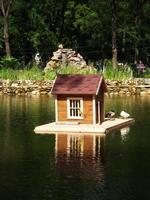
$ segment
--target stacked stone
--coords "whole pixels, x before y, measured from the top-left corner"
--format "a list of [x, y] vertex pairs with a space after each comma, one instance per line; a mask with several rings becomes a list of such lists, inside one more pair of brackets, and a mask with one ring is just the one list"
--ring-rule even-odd
[[134, 95], [142, 95], [140, 96], [146, 95], [150, 95], [150, 79], [136, 78], [135, 79], [119, 81], [114, 80], [116, 81], [108, 80], [106, 81], [109, 92], [109, 95], [118, 95], [123, 96], [123, 95], [127, 96]]
[[[53, 83], [53, 81], [41, 81], [35, 80], [37, 81], [31, 80], [20, 80], [16, 81], [6, 80], [0, 80], [0, 94], [13, 95], [20, 95], [24, 96], [24, 95], [28, 96], [35, 95], [50, 95], [51, 90]], [[108, 89], [108, 95], [131, 96], [129, 95], [139, 95], [143, 96], [146, 95], [150, 95], [150, 79], [130, 79], [132, 80], [118, 81], [106, 80], [106, 82]]]
[[53, 55], [50, 60], [47, 64], [45, 68], [44, 69], [45, 72], [50, 69], [56, 69], [60, 66], [64, 66], [71, 65], [78, 67], [79, 69], [86, 68], [87, 68], [87, 65], [85, 61], [82, 56], [78, 53], [71, 49], [65, 48], [64, 49], [62, 44], [58, 46], [58, 50], [54, 52], [53, 51]]
[[24, 95], [28, 96], [33, 95], [43, 95], [50, 94], [50, 93], [52, 86], [53, 82], [51, 81], [38, 81], [24, 80], [14, 81], [6, 80], [2, 80], [4, 81], [0, 81], [0, 94], [15, 95], [24, 96]]

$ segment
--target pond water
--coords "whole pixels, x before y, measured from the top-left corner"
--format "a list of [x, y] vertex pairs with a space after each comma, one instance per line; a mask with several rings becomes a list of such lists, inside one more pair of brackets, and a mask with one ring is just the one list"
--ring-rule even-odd
[[54, 119], [54, 101], [49, 97], [18, 97], [0, 96], [0, 199], [5, 200], [58, 200], [142, 200], [150, 200], [150, 97], [115, 97], [106, 99], [106, 110], [114, 109], [118, 115], [122, 109], [128, 112], [135, 118], [135, 124], [128, 129], [120, 131], [115, 131], [103, 137], [95, 135], [91, 136], [85, 135], [61, 135], [57, 134], [47, 135], [38, 135], [34, 134], [33, 130], [35, 126], [53, 121]]

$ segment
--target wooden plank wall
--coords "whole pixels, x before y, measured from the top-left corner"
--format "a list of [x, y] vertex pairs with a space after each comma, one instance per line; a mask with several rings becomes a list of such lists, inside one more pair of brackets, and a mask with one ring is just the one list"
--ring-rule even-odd
[[57, 96], [57, 100], [58, 116], [58, 121], [75, 121], [79, 122], [78, 121], [85, 124], [92, 124], [93, 122], [93, 97], [91, 96], [84, 96], [83, 99], [83, 112], [84, 114], [83, 119], [67, 119], [67, 97], [65, 96]]

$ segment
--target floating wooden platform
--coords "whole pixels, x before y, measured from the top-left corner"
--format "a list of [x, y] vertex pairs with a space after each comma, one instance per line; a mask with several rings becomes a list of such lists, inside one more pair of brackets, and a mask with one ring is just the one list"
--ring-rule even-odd
[[75, 133], [92, 133], [105, 134], [111, 131], [116, 129], [120, 129], [127, 126], [132, 125], [130, 124], [134, 123], [134, 119], [132, 118], [122, 119], [117, 118], [113, 119], [109, 119], [104, 121], [101, 125], [97, 124], [85, 124], [67, 123], [68, 122], [61, 123], [57, 123], [55, 122], [39, 126], [37, 126], [34, 130], [35, 133], [45, 134], [58, 133], [58, 132], [63, 133], [70, 133], [68, 132]]

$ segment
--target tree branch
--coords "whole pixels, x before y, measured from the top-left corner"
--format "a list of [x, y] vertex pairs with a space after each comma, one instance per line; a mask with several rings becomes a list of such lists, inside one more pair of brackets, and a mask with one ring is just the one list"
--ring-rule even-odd
[[0, 6], [3, 16], [7, 15], [6, 14], [5, 11], [4, 4], [3, 0], [0, 0]]
[[[0, 0], [0, 6], [2, 13], [4, 17], [8, 17], [10, 9], [11, 4], [13, 0], [8, 0], [6, 4], [6, 6], [4, 6], [4, 1], [6, 0]], [[5, 7], [6, 7], [6, 8], [5, 9]]]
[[7, 18], [9, 13], [11, 2], [12, 4], [12, 0], [9, 0], [8, 3], [6, 12], [6, 16]]

